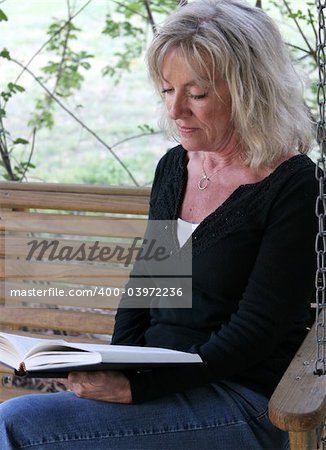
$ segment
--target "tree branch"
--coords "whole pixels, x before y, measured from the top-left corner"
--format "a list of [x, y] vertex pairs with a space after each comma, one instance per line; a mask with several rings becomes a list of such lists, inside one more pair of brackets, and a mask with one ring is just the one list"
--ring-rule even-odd
[[[313, 17], [310, 9], [308, 9], [309, 19], [309, 21], [311, 25], [315, 36], [316, 48], [317, 50], [318, 42], [318, 36], [315, 24], [314, 19]], [[316, 60], [317, 62], [317, 58], [316, 56]]]
[[130, 11], [136, 15], [138, 15], [144, 19], [147, 20], [147, 16], [125, 4], [125, 2], [121, 2], [117, 0], [111, 0], [111, 1], [119, 6], [121, 6], [126, 9]]
[[23, 68], [29, 73], [32, 77], [53, 100], [83, 128], [87, 130], [89, 134], [90, 134], [107, 149], [123, 168], [136, 186], [139, 186], [139, 184], [132, 174], [128, 168], [118, 156], [106, 142], [101, 138], [81, 120], [71, 111], [54, 95], [50, 91], [34, 73], [30, 69], [26, 67], [20, 62], [12, 58], [11, 61]]
[[311, 55], [311, 52], [308, 50], [293, 44], [286, 42], [286, 45], [290, 47], [294, 48], [303, 52], [307, 54], [307, 55]]
[[68, 45], [68, 43], [70, 36], [70, 29], [69, 24], [71, 23], [72, 19], [70, 4], [69, 0], [67, 0], [68, 19], [67, 23], [66, 21], [67, 27], [64, 42], [62, 50], [62, 53], [56, 77], [55, 85], [53, 89], [53, 94], [55, 94], [62, 75], [64, 63]]
[[150, 133], [142, 133], [129, 137], [123, 139], [119, 141], [112, 145], [111, 144], [111, 149], [112, 149], [128, 141], [136, 139], [141, 137], [151, 135], [158, 134], [161, 132], [157, 131], [154, 131]]
[[[296, 18], [293, 18], [294, 21], [298, 29], [308, 48], [311, 55], [315, 54], [315, 52], [310, 45], [310, 44], [303, 31], [302, 30], [300, 25]], [[283, 0], [283, 2], [286, 7], [288, 12], [292, 15], [293, 13], [287, 1], [288, 0]]]
[[31, 161], [33, 154], [35, 146], [36, 134], [36, 128], [34, 128], [32, 134], [32, 142], [30, 154], [26, 165], [25, 166], [24, 170], [19, 181], [22, 181], [25, 177], [27, 171], [31, 162]]
[[[3, 130], [0, 134], [0, 153], [3, 164], [6, 171], [11, 180], [17, 180], [17, 178], [14, 174], [11, 165], [11, 161], [9, 156], [7, 139], [6, 138], [5, 130], [3, 122], [3, 118], [4, 117], [0, 116], [0, 130]], [[1, 103], [1, 98], [0, 101], [0, 106], [3, 110]]]
[[153, 16], [150, 6], [150, 5], [148, 0], [143, 0], [144, 5], [147, 12], [147, 18], [152, 28], [153, 34], [155, 35], [157, 31], [157, 29]]
[[23, 70], [19, 73], [14, 83], [16, 84], [19, 80], [25, 71], [29, 66], [38, 54], [52, 41], [54, 37], [61, 33], [62, 31], [67, 25], [70, 22], [83, 11], [93, 0], [88, 0], [76, 13], [72, 15], [69, 21], [69, 22], [66, 22], [45, 42], [42, 45], [34, 54], [26, 64], [26, 65], [22, 66]]

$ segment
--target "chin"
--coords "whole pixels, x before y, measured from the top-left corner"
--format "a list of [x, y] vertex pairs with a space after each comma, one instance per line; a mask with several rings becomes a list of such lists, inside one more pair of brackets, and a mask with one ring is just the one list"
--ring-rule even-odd
[[199, 143], [186, 141], [187, 140], [181, 140], [180, 144], [181, 144], [183, 148], [187, 151], [193, 151], [193, 152], [205, 150], [205, 146]]

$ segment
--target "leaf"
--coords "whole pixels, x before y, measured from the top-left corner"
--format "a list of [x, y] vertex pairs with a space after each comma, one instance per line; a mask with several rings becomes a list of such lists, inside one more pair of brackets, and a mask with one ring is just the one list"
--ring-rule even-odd
[[1, 93], [0, 91], [0, 96], [7, 102], [11, 97], [12, 96], [10, 92], [8, 92], [2, 91]]
[[116, 22], [109, 18], [106, 19], [106, 24], [104, 29], [102, 32], [103, 34], [107, 34], [114, 38], [119, 36], [120, 34], [120, 24]]
[[21, 144], [25, 145], [29, 143], [29, 141], [22, 138], [18, 138], [12, 142], [14, 143], [12, 144]]
[[4, 10], [0, 9], [0, 21], [8, 21], [8, 17], [6, 15], [3, 11]]
[[6, 116], [6, 112], [5, 109], [1, 108], [0, 109], [0, 118], [2, 118]]
[[142, 124], [144, 125], [138, 125], [138, 128], [144, 133], [149, 133], [151, 134], [155, 132], [154, 128], [147, 124]]
[[19, 92], [24, 92], [25, 90], [25, 88], [23, 86], [10, 82], [9, 81], [8, 86], [9, 91], [14, 93]]
[[10, 60], [11, 59], [10, 54], [8, 50], [4, 48], [0, 53], [0, 57]]

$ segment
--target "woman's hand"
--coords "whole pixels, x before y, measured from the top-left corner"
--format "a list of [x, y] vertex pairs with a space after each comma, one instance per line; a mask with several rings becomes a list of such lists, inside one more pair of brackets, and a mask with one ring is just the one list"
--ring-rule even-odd
[[132, 403], [132, 398], [130, 384], [126, 376], [120, 372], [110, 371], [97, 371], [93, 372], [73, 372], [69, 373], [68, 378], [58, 380], [70, 390], [74, 392], [77, 397], [85, 398], [116, 403]]

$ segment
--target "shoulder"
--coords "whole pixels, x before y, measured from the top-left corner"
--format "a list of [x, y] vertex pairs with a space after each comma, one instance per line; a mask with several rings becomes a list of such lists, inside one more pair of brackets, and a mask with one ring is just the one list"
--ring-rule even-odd
[[308, 156], [300, 154], [292, 157], [286, 160], [282, 163], [269, 175], [261, 181], [253, 184], [246, 185], [238, 190], [238, 201], [241, 202], [240, 208], [244, 210], [243, 214], [246, 216], [260, 218], [265, 227], [270, 220], [276, 220], [280, 217], [292, 215], [294, 217], [298, 214], [305, 216], [310, 216], [311, 221], [315, 219], [314, 210], [316, 200], [318, 192], [318, 183], [315, 177], [315, 165]]
[[312, 160], [306, 155], [299, 154], [285, 161], [277, 168], [273, 174], [276, 182], [278, 182], [283, 189], [284, 190], [296, 189], [312, 193], [317, 193], [318, 184], [316, 178], [316, 166]]
[[168, 150], [161, 158], [158, 163], [156, 167], [154, 178], [152, 186], [152, 196], [157, 189], [167, 184], [172, 182], [176, 179], [180, 180], [183, 176], [184, 168], [184, 160], [186, 152], [181, 145], [179, 145]]
[[276, 196], [287, 191], [292, 190], [308, 189], [310, 185], [310, 190], [315, 191], [318, 186], [315, 174], [316, 170], [316, 166], [312, 160], [306, 155], [298, 154], [288, 159], [284, 160], [273, 172], [262, 181], [262, 185], [273, 191]]
[[168, 169], [169, 170], [174, 168], [175, 169], [182, 169], [183, 167], [183, 162], [186, 152], [181, 145], [178, 145], [170, 149], [162, 156], [157, 165], [156, 172], [160, 172], [160, 171]]
[[295, 222], [298, 229], [304, 224], [310, 223], [311, 227], [315, 227], [316, 217], [314, 213], [316, 200], [318, 193], [318, 183], [315, 176], [316, 166], [308, 156], [304, 155], [299, 155], [289, 159], [276, 169], [272, 175], [273, 181], [270, 186], [271, 213], [276, 217], [287, 217], [287, 220]]
[[178, 190], [182, 184], [185, 177], [184, 163], [184, 159], [186, 155], [186, 151], [179, 145], [169, 150], [162, 156], [157, 165], [151, 190], [149, 216], [151, 219], [159, 217], [166, 219], [167, 215], [168, 203], [170, 206], [170, 213], [172, 214], [173, 207]]

